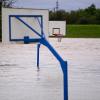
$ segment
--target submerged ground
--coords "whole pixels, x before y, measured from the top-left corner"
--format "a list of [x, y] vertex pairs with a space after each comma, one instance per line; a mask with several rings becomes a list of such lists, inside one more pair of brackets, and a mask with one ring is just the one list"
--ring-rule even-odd
[[[31, 44], [27, 45], [19, 44], [5, 45], [0, 43], [0, 100], [63, 100], [63, 89], [62, 72], [60, 68], [60, 66], [58, 62], [49, 51], [46, 47], [42, 46], [41, 46], [40, 67], [40, 71], [37, 71], [36, 64], [36, 44]], [[100, 39], [84, 39], [86, 38], [78, 39], [71, 39], [73, 38], [67, 39], [68, 38], [62, 39], [62, 43], [58, 43], [57, 39], [52, 38], [50, 41], [53, 46], [59, 53], [64, 59], [68, 61], [68, 65], [69, 85], [69, 100], [99, 100], [100, 98]]]

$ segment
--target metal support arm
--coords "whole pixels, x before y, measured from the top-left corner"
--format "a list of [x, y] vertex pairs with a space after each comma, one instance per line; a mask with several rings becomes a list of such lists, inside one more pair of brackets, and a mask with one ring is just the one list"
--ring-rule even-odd
[[67, 61], [64, 61], [61, 57], [50, 44], [45, 38], [41, 38], [43, 39], [40, 39], [40, 43], [46, 46], [52, 53], [59, 62], [60, 62], [62, 71], [63, 71], [63, 77], [64, 83], [63, 81], [64, 85], [64, 100], [68, 100], [68, 72], [67, 65]]

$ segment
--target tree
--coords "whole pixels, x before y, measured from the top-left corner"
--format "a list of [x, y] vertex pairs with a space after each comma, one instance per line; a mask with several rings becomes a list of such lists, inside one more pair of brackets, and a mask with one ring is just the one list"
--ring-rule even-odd
[[96, 14], [96, 18], [97, 24], [100, 24], [100, 9], [97, 9]]
[[66, 20], [66, 14], [65, 10], [59, 10], [57, 11], [53, 11], [55, 12], [51, 11], [49, 12], [50, 16], [50, 18], [49, 16], [50, 20], [61, 20], [59, 21], [64, 20]]
[[17, 0], [1, 0], [3, 8], [4, 7], [12, 7], [13, 3], [17, 2], [15, 1]]
[[95, 15], [96, 11], [96, 8], [94, 4], [92, 4], [87, 8], [84, 10], [88, 13], [86, 14]]

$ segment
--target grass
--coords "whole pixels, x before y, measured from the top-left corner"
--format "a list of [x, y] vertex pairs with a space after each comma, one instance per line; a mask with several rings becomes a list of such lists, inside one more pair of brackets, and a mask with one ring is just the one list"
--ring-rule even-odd
[[67, 30], [66, 37], [73, 38], [100, 38], [100, 25], [67, 25]]

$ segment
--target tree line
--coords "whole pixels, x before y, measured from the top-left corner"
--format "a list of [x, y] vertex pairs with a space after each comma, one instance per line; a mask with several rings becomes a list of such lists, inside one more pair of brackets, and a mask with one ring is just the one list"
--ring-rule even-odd
[[91, 4], [90, 6], [84, 9], [80, 9], [75, 11], [66, 12], [65, 10], [51, 11], [49, 13], [49, 19], [52, 20], [58, 20], [63, 21], [61, 20], [66, 20], [66, 23], [69, 24], [100, 24], [100, 11], [99, 7], [98, 10], [94, 4]]

